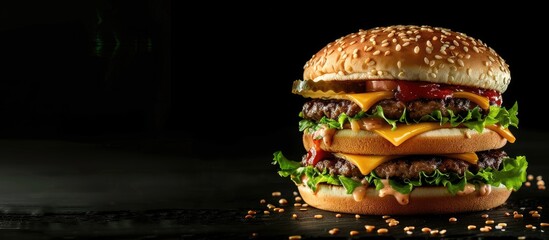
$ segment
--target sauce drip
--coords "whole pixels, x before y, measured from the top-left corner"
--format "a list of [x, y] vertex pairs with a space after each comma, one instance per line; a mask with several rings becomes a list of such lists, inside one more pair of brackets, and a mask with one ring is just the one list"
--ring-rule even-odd
[[352, 194], [353, 194], [353, 199], [358, 202], [363, 200], [365, 198], [366, 194], [367, 186], [360, 186], [355, 188]]
[[492, 189], [491, 185], [485, 184], [481, 184], [480, 187], [479, 191], [481, 196], [489, 195], [490, 194]]
[[469, 194], [475, 191], [475, 186], [472, 184], [466, 184], [465, 188], [463, 189], [465, 190], [459, 191], [458, 190], [457, 195], [461, 196]]
[[379, 197], [383, 197], [389, 195], [393, 195], [399, 204], [403, 205], [407, 205], [409, 202], [409, 194], [404, 194], [400, 193], [392, 188], [390, 185], [388, 180], [384, 179], [385, 180], [381, 180], [384, 186], [383, 189], [379, 190]]

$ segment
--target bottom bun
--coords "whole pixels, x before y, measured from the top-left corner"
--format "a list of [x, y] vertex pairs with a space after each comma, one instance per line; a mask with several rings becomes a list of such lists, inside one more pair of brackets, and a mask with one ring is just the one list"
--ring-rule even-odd
[[409, 203], [405, 205], [399, 204], [394, 196], [390, 195], [379, 198], [379, 192], [372, 187], [367, 188], [363, 200], [357, 201], [353, 198], [353, 194], [347, 194], [344, 187], [324, 184], [320, 184], [317, 189], [316, 193], [309, 188], [303, 185], [298, 185], [299, 191], [303, 200], [309, 205], [319, 209], [336, 212], [345, 213], [375, 215], [401, 215], [418, 214], [451, 213], [488, 210], [500, 206], [509, 198], [511, 191], [506, 188], [502, 184], [498, 187], [492, 187], [490, 193], [482, 195], [479, 190], [463, 195], [451, 195], [445, 187], [417, 187], [409, 194]]

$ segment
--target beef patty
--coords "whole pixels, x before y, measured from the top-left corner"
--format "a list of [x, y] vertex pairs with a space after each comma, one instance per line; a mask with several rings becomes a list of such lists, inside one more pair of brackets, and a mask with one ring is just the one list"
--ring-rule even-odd
[[[421, 171], [431, 175], [436, 169], [444, 173], [448, 173], [452, 172], [462, 176], [466, 170], [476, 173], [481, 169], [488, 168], [499, 169], [501, 163], [508, 155], [502, 150], [489, 150], [487, 151], [477, 152], [479, 159], [476, 165], [461, 160], [438, 156], [424, 156], [420, 155], [414, 156], [408, 156], [388, 161], [380, 165], [373, 170], [378, 177], [385, 178], [416, 179]], [[342, 175], [348, 177], [352, 177], [363, 178], [364, 176], [355, 165], [346, 160], [331, 155], [325, 159], [318, 162], [314, 167], [320, 171], [326, 171], [333, 175]], [[307, 165], [307, 159], [305, 154], [301, 162], [303, 166]]]
[[[451, 111], [456, 115], [466, 115], [469, 110], [477, 106], [477, 104], [467, 99], [459, 98], [450, 98], [446, 99], [420, 99], [408, 102], [404, 102], [391, 99], [382, 100], [368, 110], [369, 115], [377, 106], [381, 106], [386, 117], [390, 119], [399, 119], [402, 115], [405, 109], [408, 117], [414, 120], [418, 120], [423, 116], [428, 115], [437, 110], [440, 110], [443, 116], [449, 116], [449, 111]], [[303, 118], [318, 121], [324, 116], [331, 119], [337, 119], [340, 114], [344, 113], [348, 116], [352, 117], [359, 113], [361, 109], [357, 104], [349, 100], [327, 99], [314, 99], [305, 103], [302, 108]]]

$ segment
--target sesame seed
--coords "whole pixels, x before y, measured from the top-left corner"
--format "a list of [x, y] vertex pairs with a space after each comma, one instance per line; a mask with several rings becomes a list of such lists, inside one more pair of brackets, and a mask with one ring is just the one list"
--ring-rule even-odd
[[411, 42], [406, 42], [401, 45], [404, 47], [405, 47], [409, 45], [410, 43]]
[[449, 222], [457, 222], [457, 218], [453, 217], [451, 217], [450, 219], [449, 217]]
[[356, 41], [353, 41], [348, 44], [351, 45], [352, 45], [356, 43]]
[[453, 40], [453, 43], [456, 47], [460, 45], [459, 44], [456, 40]]
[[400, 51], [401, 49], [402, 48], [400, 44], [397, 44], [395, 48], [396, 51]]
[[386, 228], [381, 228], [377, 230], [378, 235], [379, 234], [383, 234], [388, 233], [389, 230]]
[[373, 60], [371, 60], [370, 62], [369, 60], [368, 66], [372, 66], [376, 64], [377, 63]]
[[272, 192], [272, 196], [275, 197], [281, 196], [281, 192], [277, 192], [279, 191], [275, 192]]
[[540, 222], [540, 227], [548, 227], [549, 225], [549, 223], [542, 222], [541, 224]]
[[521, 214], [514, 214], [513, 218], [517, 219], [522, 218], [523, 218], [523, 215]]
[[398, 77], [404, 77], [405, 75], [405, 73], [401, 71], [400, 73], [399, 71]]
[[372, 232], [375, 228], [375, 226], [371, 225], [366, 225], [364, 226], [367, 232]]
[[293, 236], [289, 236], [289, 240], [299, 240], [303, 238], [299, 235], [291, 235]]
[[487, 220], [486, 219], [485, 224], [494, 224], [494, 220]]
[[309, 209], [305, 208], [301, 208], [298, 210], [303, 211], [307, 211]]
[[429, 63], [429, 66], [432, 67], [435, 65], [435, 60], [431, 60]]
[[343, 49], [342, 47], [338, 47], [337, 49], [340, 53]]
[[438, 39], [438, 37], [437, 36], [433, 36], [432, 40], [435, 41], [439, 40]]
[[412, 235], [414, 233], [411, 231], [406, 231], [407, 236], [408, 235]]
[[384, 42], [386, 43], [382, 43], [381, 45], [382, 47], [386, 47], [391, 43], [387, 42]]
[[248, 215], [250, 214], [246, 215], [245, 216], [244, 218], [246, 219], [250, 219], [253, 218], [253, 215]]
[[408, 231], [415, 230], [415, 226], [408, 226], [404, 228], [404, 231]]
[[389, 226], [391, 227], [396, 226], [399, 224], [399, 221], [391, 221], [393, 222], [389, 222], [388, 225]]
[[539, 175], [536, 177], [536, 181], [537, 179], [538, 181], [543, 179], [541, 175]]
[[282, 206], [283, 206], [287, 205], [288, 201], [284, 198], [282, 198], [279, 200], [279, 204]]
[[487, 214], [482, 214], [481, 217], [483, 218], [487, 218], [490, 216]]
[[433, 49], [434, 48], [428, 47], [426, 47], [425, 51], [429, 54], [431, 54]]
[[489, 60], [493, 62], [495, 62], [494, 58], [492, 56], [488, 56]]
[[265, 215], [269, 215], [271, 213], [269, 211], [265, 210], [263, 212]]
[[356, 214], [355, 217], [356, 219], [360, 219], [361, 216], [358, 214]]
[[540, 218], [542, 216], [538, 213], [534, 213], [533, 215], [532, 213], [532, 217], [536, 218]]
[[306, 204], [302, 204], [303, 207], [308, 207], [308, 204], [304, 203]]
[[431, 232], [431, 229], [426, 227], [425, 227], [421, 229], [422, 232], [427, 233]]
[[384, 56], [386, 56], [390, 55], [390, 51], [388, 49], [386, 52], [385, 50]]
[[323, 217], [323, 215], [318, 214], [313, 216], [315, 217], [313, 218], [318, 219], [322, 219]]
[[536, 184], [537, 184], [538, 186], [545, 185], [544, 181], [542, 180], [538, 180]]
[[442, 235], [446, 234], [447, 230], [446, 229], [442, 229], [439, 233]]
[[378, 55], [382, 52], [379, 50], [375, 50], [377, 51], [373, 52], [374, 57], [376, 55]]
[[458, 65], [461, 65], [459, 66], [464, 67], [464, 63], [463, 60], [459, 59], [457, 59]]
[[471, 76], [472, 72], [472, 69], [470, 68], [468, 68], [467, 71], [468, 76]]
[[539, 210], [542, 210], [544, 208], [541, 206], [537, 206], [538, 211]]
[[414, 53], [417, 53], [415, 54], [419, 53], [420, 49], [419, 46], [416, 46], [414, 49]]
[[451, 58], [447, 58], [447, 61], [450, 63], [454, 64], [456, 62]]
[[434, 59], [442, 59], [442, 56], [438, 55], [433, 56], [436, 58]]
[[474, 225], [468, 225], [467, 228], [468, 230], [472, 230], [476, 229], [476, 226]]
[[334, 228], [328, 231], [330, 235], [334, 235], [338, 233], [339, 233], [339, 229], [338, 228]]
[[473, 46], [473, 50], [477, 53], [479, 53], [480, 52], [479, 48], [478, 48], [475, 46]]
[[336, 218], [341, 218], [342, 216], [342, 215], [338, 213], [338, 214], [335, 215]]
[[261, 199], [260, 202], [261, 206], [262, 205], [266, 204], [266, 200], [265, 199]]
[[484, 80], [486, 78], [486, 74], [484, 73], [482, 73], [479, 78], [480, 80]]
[[398, 61], [397, 62], [397, 67], [400, 69], [402, 65], [400, 60]]
[[424, 57], [424, 61], [428, 66], [429, 64], [429, 59], [426, 57]]
[[[278, 212], [277, 210], [278, 213], [283, 213], [285, 210], [282, 208], [278, 208]], [[276, 211], [276, 210], [275, 209], [275, 211]]]
[[479, 229], [481, 230], [479, 231], [484, 232], [488, 232], [491, 230], [488, 228], [484, 227]]
[[364, 49], [364, 51], [368, 52], [372, 50], [373, 46], [365, 46]]
[[353, 230], [351, 231], [350, 231], [349, 235], [352, 236], [354, 236], [359, 235], [359, 231]]
[[524, 184], [526, 187], [530, 187], [531, 186], [531, 182], [525, 182]]
[[432, 48], [434, 46], [432, 44], [428, 39], [426, 43], [427, 46]]
[[301, 202], [302, 200], [302, 198], [298, 196], [296, 196], [294, 200], [297, 202]]
[[530, 181], [534, 180], [534, 176], [532, 174], [528, 174], [527, 179]]
[[503, 223], [498, 223], [498, 225], [496, 226], [507, 227], [507, 223], [505, 223], [501, 222]]
[[295, 214], [292, 214], [292, 219], [297, 219], [298, 218], [297, 214], [293, 213]]
[[522, 240], [526, 239], [526, 236], [518, 236], [517, 238], [518, 240]]
[[528, 229], [532, 229], [533, 227], [533, 225], [532, 224], [528, 224], [524, 226]]

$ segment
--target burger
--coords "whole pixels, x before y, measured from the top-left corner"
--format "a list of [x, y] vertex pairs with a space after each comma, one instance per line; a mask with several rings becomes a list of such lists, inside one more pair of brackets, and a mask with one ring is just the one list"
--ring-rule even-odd
[[516, 102], [509, 108], [503, 106], [502, 96], [511, 80], [509, 66], [495, 51], [480, 40], [445, 28], [425, 26], [396, 25], [363, 30], [342, 37], [328, 44], [304, 64], [303, 80], [293, 81], [292, 92], [306, 99], [300, 113], [299, 130], [303, 132], [303, 144], [306, 152], [300, 161], [289, 160], [279, 151], [274, 153], [273, 164], [279, 166], [279, 174], [284, 177], [291, 177], [304, 201], [316, 208], [335, 212], [378, 215], [391, 214], [418, 214], [463, 212], [487, 210], [502, 205], [526, 180], [527, 162], [525, 156], [509, 157], [502, 148], [516, 140], [509, 127], [518, 128], [518, 106]]

